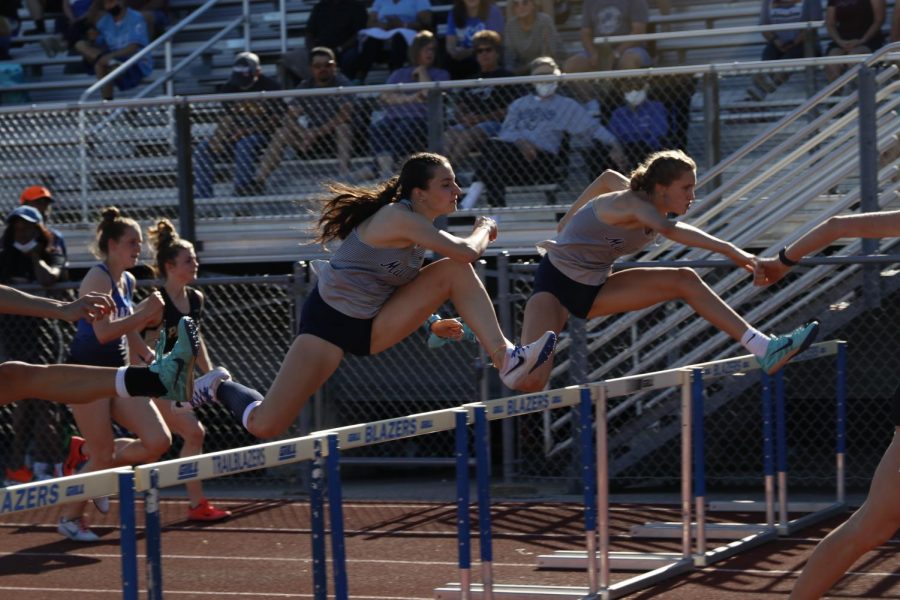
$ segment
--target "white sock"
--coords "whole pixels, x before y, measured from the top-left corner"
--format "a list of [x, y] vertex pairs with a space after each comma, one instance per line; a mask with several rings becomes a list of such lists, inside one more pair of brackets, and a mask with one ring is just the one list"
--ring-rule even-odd
[[770, 339], [769, 337], [751, 327], [743, 335], [740, 342], [747, 350], [756, 356], [760, 357], [765, 356]]
[[262, 403], [260, 400], [256, 400], [248, 405], [245, 409], [242, 416], [242, 423], [245, 428], [249, 431], [248, 422], [250, 414], [254, 409]]
[[128, 391], [125, 385], [125, 372], [128, 367], [119, 367], [116, 372], [115, 382], [116, 396], [124, 398], [128, 398], [133, 397]]

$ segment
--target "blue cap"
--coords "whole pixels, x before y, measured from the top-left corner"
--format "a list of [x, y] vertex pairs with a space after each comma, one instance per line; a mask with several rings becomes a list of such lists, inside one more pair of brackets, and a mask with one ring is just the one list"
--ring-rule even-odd
[[12, 220], [17, 217], [29, 222], [36, 224], [43, 224], [43, 219], [40, 211], [32, 206], [25, 205], [21, 205], [9, 212], [6, 218], [6, 223], [9, 224]]

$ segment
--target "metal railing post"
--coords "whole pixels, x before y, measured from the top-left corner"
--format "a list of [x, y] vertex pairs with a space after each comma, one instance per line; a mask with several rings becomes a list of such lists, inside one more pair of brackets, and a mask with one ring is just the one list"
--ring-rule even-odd
[[185, 101], [175, 106], [175, 120], [177, 167], [177, 178], [179, 201], [179, 228], [181, 237], [194, 242], [197, 252], [202, 251], [202, 244], [196, 240], [195, 208], [193, 186], [191, 119], [191, 108], [189, 102]]
[[[859, 141], [860, 181], [860, 212], [872, 212], [880, 210], [878, 195], [878, 164], [876, 98], [876, 83], [874, 70], [866, 64], [861, 64], [858, 71]], [[863, 273], [865, 303], [868, 308], [875, 308], [881, 303], [881, 287], [878, 275], [880, 268], [876, 265], [866, 264]], [[878, 254], [879, 239], [863, 239], [861, 243], [863, 254]]]
[[443, 145], [443, 132], [444, 128], [443, 109], [443, 91], [439, 88], [429, 90], [427, 102], [428, 112], [428, 149], [432, 152], [442, 153]]
[[[706, 166], [709, 170], [721, 160], [721, 141], [719, 91], [719, 74], [714, 70], [704, 74], [703, 82], [704, 88], [704, 118], [706, 149]], [[718, 187], [721, 180], [717, 178], [713, 183], [714, 187]]]
[[248, 52], [251, 51], [250, 26], [250, 0], [243, 0], [242, 4], [243, 26], [244, 50]]

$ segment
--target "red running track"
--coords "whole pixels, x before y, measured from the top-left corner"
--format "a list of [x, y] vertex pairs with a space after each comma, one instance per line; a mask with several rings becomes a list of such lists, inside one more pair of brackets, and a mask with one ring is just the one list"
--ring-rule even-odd
[[[186, 501], [164, 500], [162, 506], [163, 589], [168, 600], [312, 598], [308, 504], [303, 502], [218, 500], [216, 504], [234, 510], [234, 516], [226, 522], [198, 526], [185, 521]], [[434, 588], [459, 580], [455, 553], [455, 507], [449, 503], [347, 501], [344, 506], [349, 597], [361, 600], [425, 600], [433, 598]], [[59, 507], [0, 517], [0, 598], [23, 600], [89, 600], [121, 597], [120, 570], [116, 503], [109, 515], [96, 515], [95, 530], [103, 537], [99, 543], [81, 544], [63, 539], [55, 530]], [[710, 600], [744, 598], [763, 600], [787, 597], [805, 558], [819, 539], [845, 517], [840, 517], [667, 582], [628, 597], [633, 599]], [[587, 586], [586, 574], [578, 571], [536, 570], [536, 556], [560, 549], [579, 549], [583, 540], [581, 510], [576, 504], [505, 502], [493, 506], [495, 583]], [[833, 591], [832, 598], [900, 598], [900, 557], [897, 553], [899, 540], [895, 539], [863, 557]], [[611, 509], [613, 550], [678, 551], [676, 540], [647, 541], [628, 537], [629, 526], [652, 521], [679, 519], [675, 508], [617, 505]], [[479, 581], [477, 535], [473, 540], [473, 581]], [[140, 566], [142, 598], [146, 597], [142, 553]], [[144, 552], [142, 522], [139, 514], [139, 552]], [[632, 576], [614, 572], [614, 580]]]

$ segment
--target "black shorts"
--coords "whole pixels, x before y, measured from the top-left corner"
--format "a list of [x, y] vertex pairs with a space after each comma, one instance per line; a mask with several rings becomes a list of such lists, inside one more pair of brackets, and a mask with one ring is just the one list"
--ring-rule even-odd
[[336, 345], [347, 353], [359, 356], [368, 356], [370, 352], [373, 319], [361, 319], [348, 316], [327, 304], [320, 296], [317, 285], [304, 303], [301, 311], [300, 328], [299, 334], [310, 334]]
[[595, 285], [582, 284], [571, 279], [556, 268], [551, 262], [548, 256], [544, 255], [537, 270], [534, 280], [532, 295], [541, 292], [547, 292], [553, 294], [570, 313], [579, 318], [587, 318], [591, 308], [603, 284]]

